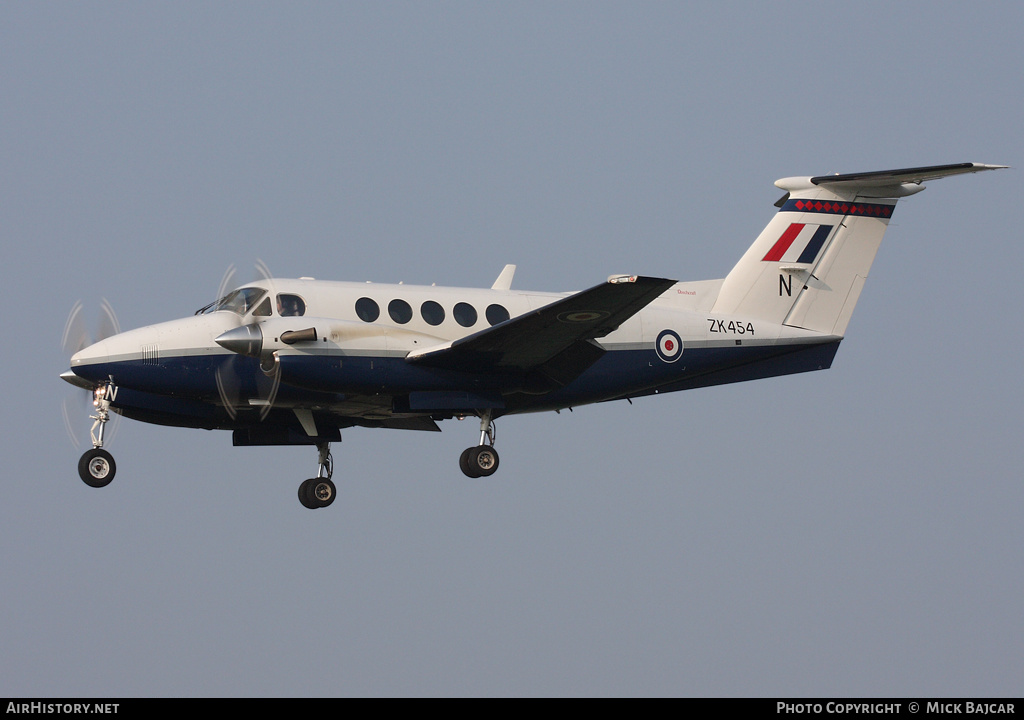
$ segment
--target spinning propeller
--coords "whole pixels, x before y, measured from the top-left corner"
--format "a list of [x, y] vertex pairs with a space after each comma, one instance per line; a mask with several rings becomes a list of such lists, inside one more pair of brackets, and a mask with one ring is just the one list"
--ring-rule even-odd
[[[77, 352], [96, 343], [121, 332], [116, 314], [108, 301], [101, 298], [99, 317], [95, 334], [89, 331], [84, 315], [84, 303], [80, 300], [76, 301], [68, 315], [61, 342], [62, 350], [69, 360]], [[71, 400], [66, 395], [62, 403], [62, 412], [67, 433], [75, 449], [81, 448], [81, 431], [75, 432], [71, 417], [72, 412], [80, 413], [84, 406], [87, 395], [79, 395], [80, 404], [76, 409], [70, 406]], [[90, 400], [95, 398], [93, 384], [66, 373], [62, 376], [89, 393]], [[116, 433], [116, 423], [107, 434], [107, 441], [111, 440]]]
[[[254, 338], [250, 351], [244, 353], [232, 347], [233, 353], [224, 357], [216, 371], [216, 383], [221, 402], [231, 420], [235, 420], [240, 410], [257, 407], [260, 421], [264, 420], [274, 405], [280, 384], [280, 368], [275, 353], [262, 351], [262, 334], [252, 315], [238, 315], [235, 327], [230, 332], [240, 332]], [[272, 297], [274, 295], [272, 275], [262, 260], [256, 260], [255, 267], [258, 280], [265, 281]], [[235, 268], [232, 264], [226, 271], [219, 286], [218, 299], [227, 298], [235, 273]], [[253, 372], [253, 363], [250, 357], [259, 359], [259, 369]], [[257, 337], [261, 342], [255, 343]]]

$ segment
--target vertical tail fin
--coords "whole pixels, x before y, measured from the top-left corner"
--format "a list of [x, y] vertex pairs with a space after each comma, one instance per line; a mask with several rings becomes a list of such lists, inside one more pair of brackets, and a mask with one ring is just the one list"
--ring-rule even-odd
[[712, 312], [747, 316], [842, 337], [898, 199], [924, 190], [924, 180], [1005, 167], [970, 163], [842, 175], [781, 179], [775, 184], [787, 192], [776, 215], [724, 280]]

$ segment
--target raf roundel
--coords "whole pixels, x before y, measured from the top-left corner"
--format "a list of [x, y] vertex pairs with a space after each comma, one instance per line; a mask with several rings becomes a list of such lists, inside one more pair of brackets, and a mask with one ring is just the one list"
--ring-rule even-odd
[[672, 363], [679, 359], [682, 353], [683, 348], [681, 340], [678, 334], [670, 330], [664, 330], [659, 335], [657, 339], [656, 348], [659, 358], [666, 363]]

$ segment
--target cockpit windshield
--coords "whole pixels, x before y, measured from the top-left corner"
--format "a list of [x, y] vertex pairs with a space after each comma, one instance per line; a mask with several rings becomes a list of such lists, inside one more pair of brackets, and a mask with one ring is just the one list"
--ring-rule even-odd
[[196, 315], [210, 313], [223, 310], [230, 311], [240, 315], [246, 314], [266, 294], [264, 289], [253, 287], [247, 287], [235, 290], [219, 300], [204, 307], [197, 311]]

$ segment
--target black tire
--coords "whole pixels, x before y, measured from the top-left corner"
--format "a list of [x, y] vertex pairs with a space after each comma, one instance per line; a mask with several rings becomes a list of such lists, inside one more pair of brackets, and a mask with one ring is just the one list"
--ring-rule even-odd
[[470, 478], [477, 478], [481, 476], [475, 473], [469, 462], [469, 455], [477, 448], [468, 448], [462, 452], [459, 461], [460, 468], [465, 475]]
[[486, 445], [482, 445], [471, 449], [467, 459], [467, 464], [477, 477], [488, 477], [494, 474], [498, 468], [499, 462], [498, 452], [492, 446]]
[[98, 488], [107, 486], [114, 478], [116, 471], [116, 464], [111, 454], [102, 448], [93, 448], [82, 455], [78, 464], [79, 475], [84, 482], [91, 487]]
[[301, 504], [306, 508], [311, 509], [315, 509], [320, 506], [313, 499], [311, 492], [312, 483], [316, 481], [316, 478], [303, 481], [298, 488], [298, 498]]

